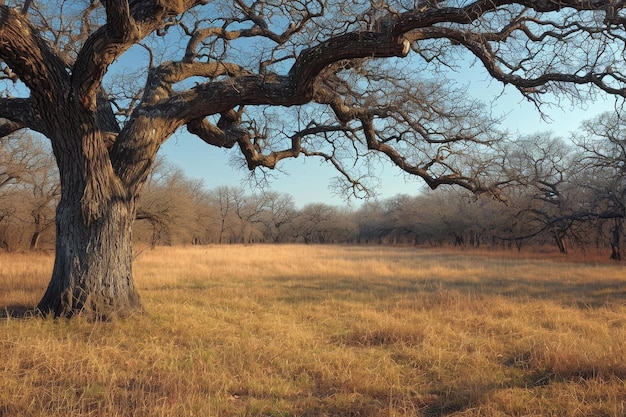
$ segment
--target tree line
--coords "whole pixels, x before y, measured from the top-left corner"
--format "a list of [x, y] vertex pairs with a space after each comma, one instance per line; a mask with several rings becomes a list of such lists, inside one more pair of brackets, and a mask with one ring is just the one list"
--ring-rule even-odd
[[[626, 213], [626, 124], [620, 112], [604, 114], [582, 123], [579, 129], [566, 138], [543, 133], [502, 141], [481, 171], [489, 173], [498, 185], [498, 189], [478, 195], [459, 187], [441, 187], [436, 190], [425, 190], [415, 195], [398, 195], [388, 199], [363, 201], [355, 208], [334, 206], [321, 202], [298, 208], [290, 195], [267, 190], [252, 193], [241, 187], [220, 186], [211, 190], [200, 180], [190, 178], [180, 169], [161, 159], [149, 177], [139, 202], [133, 234], [135, 243], [146, 246], [189, 244], [268, 243], [300, 242], [322, 244], [326, 243], [444, 245], [524, 249], [544, 245], [553, 246], [563, 253], [573, 249], [593, 249], [607, 252], [613, 260], [623, 258], [624, 220]], [[44, 143], [34, 137], [10, 136], [0, 141], [0, 245], [3, 250], [52, 249], [54, 244], [54, 211], [60, 193], [54, 161]]]

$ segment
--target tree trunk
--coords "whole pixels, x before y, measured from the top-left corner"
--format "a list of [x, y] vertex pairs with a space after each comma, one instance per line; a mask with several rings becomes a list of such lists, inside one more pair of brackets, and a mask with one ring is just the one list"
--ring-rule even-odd
[[32, 234], [29, 247], [31, 251], [36, 251], [38, 250], [38, 246], [41, 235], [40, 231], [36, 230]]
[[615, 224], [611, 231], [612, 237], [610, 246], [612, 251], [610, 259], [620, 261], [622, 260], [622, 257], [620, 241], [620, 236], [623, 228], [622, 223], [622, 219], [615, 219]]
[[[61, 195], [56, 212], [56, 231], [55, 260], [50, 282], [37, 308], [44, 315], [59, 317], [83, 316], [90, 320], [109, 320], [130, 315], [141, 310], [140, 299], [134, 284], [132, 272], [132, 227], [137, 211], [137, 198], [151, 168], [158, 146], [141, 145], [139, 150], [129, 145], [117, 134], [113, 122], [107, 123], [109, 111], [102, 114], [81, 112], [81, 106], [70, 103], [64, 106], [60, 104], [49, 113], [50, 124], [59, 123], [52, 131], [56, 136], [51, 141], [59, 172]], [[145, 144], [160, 134], [167, 136], [156, 123], [149, 129], [145, 128], [146, 121], [142, 120], [128, 135], [136, 142]]]
[[553, 235], [558, 249], [560, 254], [566, 254], [567, 252], [567, 247], [565, 241], [565, 233], [562, 231], [557, 230], [553, 230]]
[[51, 314], [57, 317], [71, 317], [79, 313], [92, 320], [107, 320], [128, 315], [141, 309], [140, 299], [134, 285], [132, 273], [132, 249], [131, 228], [135, 214], [133, 203], [119, 198], [109, 200], [102, 216], [92, 222], [85, 222], [83, 218], [83, 208], [79, 198], [69, 198], [65, 192], [57, 209], [56, 226], [57, 233], [55, 261], [51, 281], [37, 309], [44, 314]]

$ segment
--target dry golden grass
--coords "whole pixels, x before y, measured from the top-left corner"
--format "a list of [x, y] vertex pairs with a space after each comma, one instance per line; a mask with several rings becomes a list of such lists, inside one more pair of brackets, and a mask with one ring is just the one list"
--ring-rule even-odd
[[[147, 314], [111, 323], [88, 323], [82, 320], [5, 319], [0, 321], [0, 416], [515, 416], [626, 416], [626, 275], [622, 265], [534, 259], [488, 254], [405, 248], [310, 246], [220, 246], [160, 249], [142, 253], [136, 261], [136, 276]], [[0, 254], [0, 308], [16, 309], [35, 304], [43, 292], [52, 263], [50, 255]]]

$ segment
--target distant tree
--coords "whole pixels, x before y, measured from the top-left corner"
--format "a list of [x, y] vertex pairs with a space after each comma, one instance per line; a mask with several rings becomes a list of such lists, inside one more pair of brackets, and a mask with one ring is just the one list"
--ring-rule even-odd
[[375, 243], [379, 244], [383, 243], [384, 238], [388, 235], [391, 225], [391, 220], [386, 217], [384, 210], [384, 202], [374, 200], [370, 200], [363, 203], [360, 208], [356, 211], [354, 215], [358, 229], [357, 242], [362, 243]]
[[294, 221], [296, 233], [305, 243], [332, 243], [345, 242], [351, 239], [356, 235], [357, 227], [349, 213], [342, 212], [336, 207], [321, 203], [314, 203], [306, 206], [298, 212], [297, 216]]
[[385, 233], [386, 239], [389, 243], [410, 244], [433, 243], [433, 239], [439, 232], [439, 230], [435, 231], [433, 227], [438, 228], [437, 215], [443, 210], [447, 210], [447, 206], [453, 203], [452, 199], [447, 199], [440, 191], [435, 194], [442, 196], [442, 199], [435, 199], [432, 193], [423, 192], [415, 196], [410, 196], [405, 194], [401, 194], [383, 201], [384, 218], [386, 221], [386, 229]]
[[9, 187], [15, 186], [26, 179], [30, 175], [30, 171], [38, 169], [38, 161], [41, 157], [40, 148], [37, 148], [32, 136], [28, 135], [22, 135], [22, 137], [16, 135], [12, 135], [0, 139], [0, 191]]
[[418, 232], [430, 236], [429, 240], [441, 243], [449, 243], [455, 246], [468, 247], [479, 247], [483, 245], [492, 243], [491, 237], [500, 220], [500, 213], [506, 207], [489, 195], [475, 195], [461, 189], [438, 189], [424, 194], [419, 200], [419, 206], [423, 208], [425, 213], [416, 227]]
[[609, 238], [611, 250], [611, 259], [619, 260], [623, 258], [622, 236], [624, 235], [624, 224], [626, 217], [626, 114], [621, 111], [603, 114], [582, 124], [582, 130], [574, 136], [576, 144], [583, 152], [579, 173], [576, 179], [576, 185], [586, 192], [587, 205], [577, 213], [577, 218], [584, 219], [599, 220], [604, 224], [610, 225]]
[[261, 230], [265, 239], [273, 243], [280, 243], [288, 241], [294, 237], [293, 223], [297, 213], [294, 201], [292, 196], [287, 194], [280, 194], [276, 192], [270, 191], [261, 194], [257, 196], [258, 202], [261, 209], [261, 214], [258, 220], [261, 225]]
[[41, 140], [30, 135], [19, 135], [3, 138], [0, 142], [0, 231], [0, 247], [7, 249], [20, 247], [22, 238], [30, 233], [27, 245], [33, 250], [38, 249], [40, 240], [43, 234], [50, 230], [54, 224], [54, 209], [60, 193], [58, 177], [54, 160]]
[[0, 249], [10, 249], [12, 245], [9, 238], [11, 233], [9, 226], [11, 222], [11, 218], [16, 211], [15, 202], [16, 187], [19, 183], [22, 177], [24, 177], [32, 167], [31, 161], [34, 157], [28, 153], [25, 148], [21, 148], [16, 136], [9, 136], [0, 140]]
[[[467, 99], [464, 89], [454, 89], [444, 70], [457, 69], [474, 56], [493, 79], [516, 87], [522, 95], [540, 104], [549, 92], [579, 97], [579, 86], [592, 85], [612, 94], [626, 95], [624, 61], [624, 3], [607, 0], [407, 1], [403, 0], [352, 2], [329, 0], [304, 1], [192, 0], [60, 0], [27, 2], [6, 0], [0, 6], [0, 82], [0, 137], [27, 127], [49, 138], [59, 168], [61, 196], [56, 215], [56, 252], [51, 281], [37, 309], [60, 317], [82, 313], [95, 319], [123, 315], [141, 306], [132, 275], [132, 225], [137, 213], [137, 202], [162, 143], [183, 127], [210, 145], [225, 148], [238, 147], [249, 168], [274, 168], [281, 160], [302, 155], [321, 158], [335, 166], [352, 194], [367, 193], [365, 180], [371, 174], [367, 162], [377, 163], [376, 153], [434, 188], [441, 184], [455, 184], [476, 192], [491, 189], [472, 161], [480, 145], [502, 138], [480, 104]], [[146, 60], [127, 60], [132, 67], [110, 74], [131, 48], [134, 57], [145, 51]]]
[[37, 250], [42, 236], [54, 226], [55, 222], [54, 212], [60, 196], [60, 185], [58, 179], [58, 175], [54, 159], [41, 148], [37, 167], [30, 170], [27, 176], [24, 180], [25, 188], [30, 192], [29, 207], [28, 214], [33, 228], [29, 244], [30, 250]]
[[506, 156], [502, 163], [502, 167], [508, 186], [505, 192], [512, 193], [512, 198], [509, 204], [515, 208], [511, 221], [516, 225], [524, 227], [512, 227], [510, 231], [515, 231], [511, 239], [524, 240], [547, 234], [551, 237], [561, 253], [567, 253], [566, 237], [574, 237], [573, 228], [576, 222], [575, 214], [581, 203], [578, 186], [572, 181], [575, 170], [579, 169], [578, 156], [572, 144], [546, 133], [533, 135], [519, 139], [509, 145], [506, 150]]
[[257, 198], [253, 195], [246, 195], [243, 189], [238, 188], [236, 193], [232, 194], [234, 206], [234, 214], [237, 216], [238, 226], [233, 232], [234, 236], [234, 242], [241, 243], [250, 243], [261, 240], [261, 231], [260, 231], [262, 211], [263, 211], [262, 201]]
[[219, 236], [218, 243], [234, 243], [241, 240], [241, 233], [245, 226], [242, 226], [243, 222], [242, 218], [244, 215], [245, 193], [244, 189], [240, 187], [221, 186], [209, 192], [209, 201], [213, 211], [217, 213], [216, 219], [218, 232]]
[[158, 244], [192, 243], [196, 234], [198, 210], [206, 209], [197, 206], [199, 200], [203, 198], [204, 188], [202, 181], [188, 178], [180, 168], [172, 166], [164, 161], [160, 161], [158, 168], [148, 180], [144, 192], [139, 200], [136, 218], [150, 225], [150, 243], [152, 247]]
[[[138, 207], [136, 212], [136, 216], [135, 239], [142, 239], [147, 242], [153, 247], [160, 243], [165, 232], [169, 226], [172, 210], [170, 198], [166, 198], [162, 189], [163, 182], [169, 171], [172, 167], [167, 164], [163, 158], [158, 158], [155, 162], [152, 170], [146, 181], [143, 192], [138, 201]], [[145, 233], [143, 229], [148, 229]]]

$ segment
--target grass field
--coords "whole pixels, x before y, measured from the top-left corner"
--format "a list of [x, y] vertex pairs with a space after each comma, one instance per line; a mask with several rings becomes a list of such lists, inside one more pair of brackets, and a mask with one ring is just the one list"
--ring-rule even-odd
[[[219, 246], [159, 249], [143, 252], [136, 260], [135, 273], [146, 314], [111, 323], [9, 318], [0, 319], [0, 416], [7, 416], [529, 416], [626, 416], [626, 269], [620, 264], [582, 262], [578, 259], [547, 259], [514, 257], [504, 252], [493, 254], [405, 248], [315, 246], [283, 246]], [[36, 303], [43, 292], [52, 266], [51, 256], [30, 254], [0, 254], [0, 307], [8, 312]]]

